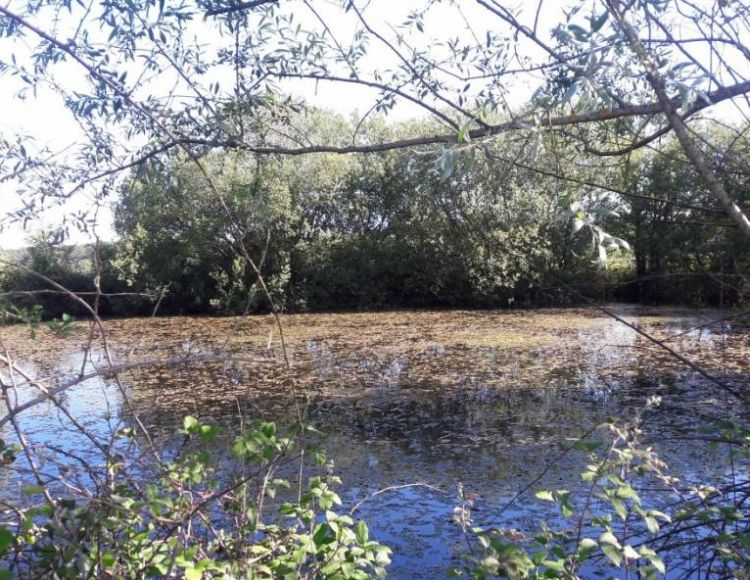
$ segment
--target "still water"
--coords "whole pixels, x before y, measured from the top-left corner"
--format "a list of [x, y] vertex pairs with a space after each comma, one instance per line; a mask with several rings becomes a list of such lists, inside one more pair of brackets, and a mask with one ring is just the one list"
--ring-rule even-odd
[[[585, 455], [561, 452], [570, 442], [610, 416], [628, 416], [640, 410], [649, 396], [662, 396], [662, 407], [649, 415], [647, 434], [675, 474], [687, 482], [720, 481], [727, 473], [718, 458], [709, 461], [706, 444], [687, 439], [701, 415], [740, 419], [743, 411], [732, 398], [630, 328], [593, 309], [560, 309], [510, 312], [404, 312], [283, 316], [282, 322], [288, 369], [278, 330], [271, 317], [126, 319], [105, 322], [109, 356], [117, 364], [202, 357], [198, 363], [133, 368], [121, 374], [119, 386], [112, 378], [91, 378], [60, 395], [71, 415], [104, 441], [116, 429], [134, 424], [136, 416], [164, 449], [175, 443], [174, 433], [187, 413], [221, 426], [230, 439], [240, 424], [256, 420], [293, 421], [298, 409], [324, 434], [317, 443], [327, 451], [345, 485], [339, 490], [347, 508], [382, 488], [395, 487], [363, 503], [356, 514], [368, 522], [373, 537], [393, 548], [392, 576], [440, 578], [466, 551], [465, 539], [452, 519], [459, 484], [473, 501], [473, 523], [530, 531], [549, 515], [549, 506], [533, 498], [535, 488], [575, 488]], [[748, 386], [750, 331], [736, 319], [703, 327], [709, 321], [732, 317], [732, 312], [612, 307], [614, 311], [731, 385]], [[99, 339], [87, 350], [88, 326], [81, 322], [72, 334], [60, 337], [41, 329], [33, 339], [23, 326], [0, 328], [1, 341], [28, 376], [45, 379], [49, 387], [106, 364], [106, 353]], [[44, 403], [21, 415], [21, 425], [31, 443], [50, 458], [41, 468], [48, 474], [76, 471], [59, 459], [61, 450], [94, 457], [97, 452], [55, 407]], [[25, 475], [3, 470], [0, 497], [18, 499]], [[39, 392], [19, 378], [19, 404], [39, 396]], [[542, 472], [545, 476], [510, 506], [509, 500]], [[13, 438], [7, 424], [2, 437]]]

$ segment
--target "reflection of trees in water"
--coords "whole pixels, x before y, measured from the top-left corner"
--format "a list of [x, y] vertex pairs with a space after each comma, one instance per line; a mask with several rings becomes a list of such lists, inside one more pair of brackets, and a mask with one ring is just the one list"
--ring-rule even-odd
[[[416, 438], [437, 440], [447, 435], [454, 437], [482, 437], [495, 433], [511, 444], [518, 438], [542, 437], [546, 432], [563, 433], [602, 418], [605, 413], [619, 412], [621, 403], [637, 405], [653, 394], [678, 394], [685, 390], [673, 375], [655, 375], [642, 369], [628, 376], [600, 376], [583, 363], [566, 367], [549, 367], [544, 377], [537, 376], [533, 384], [541, 384], [545, 379], [552, 385], [542, 388], [528, 386], [485, 386], [477, 373], [450, 389], [439, 383], [400, 384], [386, 388], [350, 389], [345, 385], [298, 391], [300, 404], [306, 405], [310, 421], [322, 428], [368, 439], [376, 437], [395, 441]], [[134, 395], [135, 408], [147, 424], [157, 429], [170, 425], [187, 413], [230, 425], [240, 410], [246, 419], [285, 421], [295, 418], [291, 388], [284, 387], [283, 374], [272, 369], [262, 380], [279, 380], [279, 388], [268, 388], [261, 383], [256, 387], [251, 373], [243, 369], [202, 368], [133, 373], [127, 378]], [[520, 382], [514, 379], [507, 382], [516, 385]]]
[[[157, 367], [122, 374], [136, 411], [149, 429], [165, 439], [177, 429], [184, 415], [190, 414], [222, 426], [229, 435], [237, 431], [240, 411], [245, 420], [273, 420], [283, 424], [296, 418], [291, 396], [293, 383], [303, 405], [309, 396], [308, 421], [327, 432], [332, 453], [355, 455], [362, 446], [386, 446], [393, 458], [398, 453], [411, 460], [464, 464], [481, 456], [497, 462], [525, 454], [545, 457], [550, 453], [549, 440], [575, 436], [609, 414], [626, 413], [651, 395], [662, 394], [670, 404], [650, 426], [656, 433], [696, 426], [695, 410], [717, 394], [629, 329], [579, 310], [514, 313], [387, 313], [373, 317], [369, 315], [293, 316], [286, 321], [294, 367], [288, 372], [264, 351], [265, 338], [259, 342], [250, 329], [266, 325], [262, 318], [243, 319], [247, 332], [227, 335], [224, 331], [233, 324], [231, 319], [182, 319], [113, 321], [114, 337], [137, 335], [135, 358], [152, 356], [156, 353], [219, 352], [220, 347], [257, 360], [248, 364], [194, 364], [177, 368]], [[750, 338], [731, 332], [721, 342], [710, 328], [683, 335], [673, 344], [706, 364], [741, 371]], [[631, 318], [657, 334], [683, 331], [696, 321], [692, 317], [654, 310], [645, 318], [632, 309]], [[58, 373], [61, 366], [78, 367], [81, 360], [67, 347], [40, 357], [40, 373]], [[68, 399], [92, 420], [105, 412], [95, 406], [96, 388]], [[133, 423], [125, 409], [118, 409], [124, 422]], [[115, 346], [123, 356], [131, 351]]]
[[[326, 449], [343, 481], [342, 495], [348, 507], [381, 487], [421, 481], [448, 491], [443, 495], [423, 491], [379, 497], [360, 514], [402, 552], [415, 553], [449, 545], [455, 531], [450, 519], [457, 481], [478, 498], [474, 511], [478, 521], [497, 513], [513, 493], [550, 466], [541, 487], [576, 489], [587, 455], [578, 453], [560, 454], [572, 439], [612, 414], [627, 416], [651, 395], [662, 395], [666, 403], [647, 419], [648, 434], [676, 473], [691, 482], [722, 480], [721, 457], [713, 453], [710, 466], [707, 444], [683, 440], [694, 433], [700, 412], [710, 413], [724, 402], [715, 389], [656, 350], [629, 329], [609, 324], [575, 326], [588, 318], [567, 319], [561, 329], [541, 327], [555, 317], [536, 313], [524, 313], [525, 331], [491, 327], [500, 320], [522, 320], [517, 316], [472, 314], [472, 328], [460, 327], [441, 344], [433, 343], [439, 333], [424, 341], [428, 321], [453, 321], [453, 315], [410, 315], [409, 338], [387, 324], [397, 318], [386, 314], [384, 326], [363, 331], [360, 324], [331, 336], [315, 328], [290, 339], [295, 366], [288, 372], [247, 335], [227, 350], [258, 362], [229, 364], [197, 363], [175, 367], [157, 367], [123, 373], [122, 378], [138, 414], [167, 458], [184, 442], [176, 432], [187, 413], [222, 428], [223, 434], [210, 449], [219, 466], [218, 478], [230, 478], [230, 448], [242, 422], [272, 420], [282, 425], [295, 422], [293, 383], [308, 421], [326, 433], [321, 437], [309, 436], [304, 443]], [[118, 353], [135, 361], [165, 353], [183, 357], [187, 352], [223, 354], [218, 345], [225, 339], [207, 318], [186, 332], [176, 324], [142, 340], [149, 346], [134, 353], [122, 348]], [[747, 383], [745, 365], [748, 337], [740, 334], [727, 335], [726, 344], [704, 329], [694, 342], [689, 333], [674, 344], [704, 364], [736, 373], [727, 379]], [[101, 421], [104, 414], [98, 383], [66, 394], [66, 402], [89, 421]], [[530, 530], [550, 513], [530, 495], [514, 505], [513, 526]], [[40, 406], [36, 415], [47, 427], [39, 436], [73, 445], [75, 441], [45, 416], [51, 409]], [[38, 371], [57, 374], [63, 364], [76, 368], [80, 363], [67, 350], [64, 357], [48, 356]], [[652, 317], [651, 330], [681, 331], [690, 322]], [[295, 482], [299, 471], [297, 464], [285, 466], [280, 474]], [[134, 427], [133, 417], [120, 405], [115, 417]], [[138, 330], [143, 321], [118, 321], [119, 325]], [[0, 489], [9, 489], [13, 475], [0, 479]], [[524, 344], [524, 335], [549, 337]], [[317, 468], [308, 461], [306, 476]], [[340, 320], [334, 315], [319, 320]]]
[[[360, 315], [290, 317], [290, 348], [296, 363], [290, 372], [262, 353], [263, 349], [251, 335], [233, 336], [228, 348], [257, 358], [257, 364], [197, 364], [176, 368], [156, 367], [123, 374], [135, 408], [147, 427], [166, 442], [187, 413], [223, 427], [229, 438], [238, 429], [240, 412], [245, 421], [272, 420], [283, 424], [296, 418], [292, 397], [293, 383], [311, 423], [328, 433], [323, 446], [353, 466], [361, 453], [380, 464], [400, 465], [406, 473], [411, 464], [439, 463], [457, 472], [483, 463], [489, 473], [495, 465], [525, 464], [530, 467], [552, 457], [557, 449], [549, 443], [578, 435], [609, 414], [626, 413], [651, 395], [662, 394], [673, 404], [650, 426], [658, 433], [696, 425], [691, 409], [716, 393], [711, 389], [692, 389], [697, 380], [628, 329], [575, 310], [561, 318], [553, 311], [516, 314], [415, 313], [385, 314], [363, 332]], [[220, 331], [228, 320], [168, 320], [168, 325], [139, 341], [152, 347], [180, 353], [189, 337], [191, 352], [214, 352], [227, 339]], [[689, 333], [677, 342], [681, 349], [709, 357], [719, 345], [705, 328], [695, 342]], [[692, 322], [689, 317], [653, 316], [637, 319], [655, 332], [685, 330]], [[724, 361], [736, 365], [746, 345], [742, 336], [729, 336]], [[134, 330], [151, 322], [118, 320], [117, 326]], [[123, 420], [133, 422], [124, 408], [120, 410]], [[249, 319], [247, 325], [257, 325], [258, 320]], [[403, 320], [408, 326], [393, 326]], [[150, 356], [147, 350], [135, 356]]]
[[[625, 415], [642, 405], [648, 396], [661, 394], [667, 402], [692, 400], [691, 405], [666, 404], [649, 426], [661, 436], [695, 426], [695, 409], [703, 395], [689, 396], [692, 376], [654, 375], [643, 371], [634, 376], [608, 382], [606, 397], [598, 390], [579, 387], [561, 387], [500, 389], [485, 387], [445, 389], [423, 385], [397, 387], [384, 392], [378, 389], [356, 396], [313, 395], [305, 405], [308, 421], [326, 433], [321, 445], [341, 464], [371, 470], [371, 462], [392, 467], [389, 471], [401, 479], [405, 473], [414, 473], [410, 465], [450, 464], [448, 471], [485, 478], [503, 464], [509, 471], [503, 475], [528, 473], [532, 465], [542, 465], [559, 450], [558, 442], [577, 436], [612, 414]], [[136, 407], [141, 419], [150, 428], [166, 436], [177, 429], [184, 414], [189, 413], [222, 427], [229, 438], [240, 428], [240, 411], [244, 422], [271, 420], [283, 424], [293, 422], [296, 416], [293, 399], [288, 393], [283, 394], [242, 390], [234, 401], [227, 398], [185, 397]], [[688, 455], [684, 448], [675, 447], [675, 451]], [[691, 463], [687, 457], [681, 463]]]
[[[452, 437], [483, 436], [496, 433], [511, 443], [523, 431], [536, 429], [539, 434], [549, 430], [566, 430], [571, 426], [580, 425], [584, 418], [602, 406], [584, 391], [575, 389], [537, 388], [508, 389], [476, 388], [445, 390], [421, 386], [417, 389], [399, 388], [387, 393], [379, 392], [354, 396], [333, 397], [314, 394], [307, 403], [307, 415], [310, 422], [322, 429], [346, 434], [364, 439], [382, 439], [394, 441], [414, 439], [437, 440], [448, 435]], [[294, 419], [295, 414], [292, 395], [245, 391], [238, 394], [236, 399], [186, 396], [172, 399], [160, 397], [156, 405], [149, 396], [136, 410], [147, 425], [159, 428], [176, 423], [187, 412], [229, 427], [239, 415], [239, 408], [246, 420], [275, 420], [283, 423]], [[300, 404], [305, 405], [304, 399], [299, 397]]]

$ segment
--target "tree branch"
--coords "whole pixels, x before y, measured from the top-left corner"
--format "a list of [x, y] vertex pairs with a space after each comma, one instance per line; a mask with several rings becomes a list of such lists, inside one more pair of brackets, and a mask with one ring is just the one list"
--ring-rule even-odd
[[275, 3], [279, 0], [252, 0], [254, 1], [239, 2], [230, 6], [208, 10], [205, 14], [206, 17], [214, 16], [251, 10], [261, 6]]
[[746, 236], [750, 239], [750, 221], [743, 211], [729, 195], [724, 186], [708, 164], [702, 153], [690, 137], [686, 124], [677, 112], [678, 104], [667, 96], [664, 78], [651, 63], [647, 53], [637, 34], [628, 21], [619, 0], [607, 0], [608, 5], [629, 42], [633, 51], [639, 58], [643, 67], [648, 81], [657, 97], [660, 106], [691, 164], [704, 181], [711, 192], [723, 205], [727, 213], [735, 222]]

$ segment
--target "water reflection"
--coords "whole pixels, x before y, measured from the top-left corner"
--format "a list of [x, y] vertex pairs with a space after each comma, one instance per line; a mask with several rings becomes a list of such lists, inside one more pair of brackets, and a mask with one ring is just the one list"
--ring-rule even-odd
[[[722, 476], [722, 466], [705, 464], [705, 446], [681, 444], [678, 438], [693, 431], [697, 414], [741, 413], [722, 393], [628, 328], [588, 310], [561, 310], [517, 313], [478, 313], [462, 312], [295, 316], [284, 319], [293, 370], [284, 370], [269, 318], [124, 320], [107, 323], [117, 362], [186, 354], [235, 354], [246, 363], [207, 363], [135, 370], [121, 375], [135, 412], [163, 448], [177, 443], [174, 433], [186, 413], [222, 425], [229, 440], [241, 421], [274, 420], [284, 425], [296, 417], [295, 405], [303, 405], [309, 422], [326, 432], [320, 444], [329, 451], [345, 484], [344, 498], [350, 506], [383, 487], [424, 481], [446, 493], [415, 486], [394, 491], [362, 506], [359, 515], [369, 521], [373, 535], [393, 548], [395, 577], [441, 577], [465, 541], [451, 520], [457, 482], [476, 497], [475, 523], [497, 523], [494, 515], [526, 482], [552, 464], [540, 486], [574, 487], [584, 458], [573, 453], [560, 458], [561, 446], [610, 416], [634, 413], [649, 396], [662, 395], [665, 405], [649, 419], [649, 436], [662, 442], [661, 450], [676, 472], [691, 481]], [[625, 309], [620, 312], [662, 339], [677, 335], [671, 345], [738, 386], [747, 383], [748, 334], [742, 327], [722, 326], [685, 331], [721, 313]], [[114, 381], [96, 378], [68, 391], [63, 399], [69, 410], [105, 441], [118, 427], [134, 424]], [[81, 367], [85, 331], [62, 343], [48, 337], [41, 342], [27, 342], [20, 329], [3, 329], [4, 338], [26, 355], [29, 370], [39, 376], [75, 376]], [[52, 405], [41, 405], [21, 420], [32, 442], [76, 451], [95, 461], [96, 452]], [[503, 525], [529, 530], [547, 515], [547, 506], [525, 497], [503, 515]], [[4, 497], [17, 494], [17, 479], [0, 482]], [[38, 396], [32, 387], [23, 387], [21, 399]], [[217, 445], [216, 454], [227, 453], [227, 446]], [[60, 468], [49, 462], [49, 474]]]

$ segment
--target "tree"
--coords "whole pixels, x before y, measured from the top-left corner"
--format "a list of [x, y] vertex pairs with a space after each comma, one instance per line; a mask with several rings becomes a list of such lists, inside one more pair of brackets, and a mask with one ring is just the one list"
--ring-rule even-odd
[[226, 311], [240, 311], [259, 306], [246, 296], [259, 277], [243, 261], [241, 247], [259, 257], [259, 263], [266, 273], [273, 293], [283, 292], [283, 282], [278, 289], [274, 277], [282, 276], [288, 258], [281, 243], [290, 222], [288, 184], [279, 182], [280, 167], [272, 161], [252, 159], [236, 154], [222, 156], [210, 155], [204, 160], [204, 167], [222, 193], [223, 198], [235, 221], [228, 223], [223, 208], [219, 206], [191, 162], [179, 156], [172, 159], [169, 166], [158, 170], [141, 170], [125, 185], [118, 207], [116, 225], [122, 239], [117, 265], [131, 285], [153, 292], [168, 291], [165, 307], [178, 311], [205, 311], [212, 299], [215, 306]]
[[[726, 101], [738, 105], [750, 86], [742, 71], [747, 69], [747, 17], [742, 3], [721, 1], [703, 5], [682, 0], [610, 1], [593, 4], [590, 11], [576, 2], [562, 11], [563, 20], [551, 29], [543, 24], [543, 0], [517, 12], [496, 1], [462, 2], [432, 1], [384, 34], [360, 3], [340, 0], [336, 9], [306, 1], [296, 21], [297, 5], [280, 1], [171, 3], [146, 1], [126, 5], [103, 5], [92, 11], [66, 1], [37, 4], [19, 2], [0, 9], [10, 59], [2, 63], [2, 72], [18, 78], [25, 90], [55, 90], [92, 139], [80, 145], [77, 154], [86, 166], [46, 161], [5, 139], [6, 163], [13, 164], [13, 175], [26, 177], [22, 190], [28, 198], [63, 198], [87, 188], [102, 197], [121, 173], [178, 148], [196, 164], [209, 149], [238, 149], [265, 154], [301, 154], [315, 152], [370, 152], [427, 145], [448, 146], [488, 140], [504, 132], [531, 139], [540, 134], [574, 134], [595, 122], [600, 142], [611, 142], [607, 155], [628, 153], [672, 131], [707, 188], [744, 233], [750, 233], [750, 224], [709, 165], [688, 125], [700, 113]], [[388, 112], [399, 100], [418, 107], [444, 125], [445, 131], [369, 141], [351, 132], [334, 143], [300, 140], [288, 114], [300, 106], [280, 89], [290, 79], [343, 87], [358, 85], [376, 92], [372, 111]], [[512, 105], [507, 94], [527, 81], [531, 72], [543, 76], [535, 94], [527, 106]], [[465, 25], [456, 39], [453, 30], [434, 40], [430, 35], [433, 12]], [[53, 80], [55, 71], [75, 70], [90, 87], [88, 91]], [[345, 44], [333, 30], [331, 19], [354, 30], [353, 40]], [[56, 14], [68, 26], [56, 32], [44, 27]], [[159, 96], [168, 78], [173, 84], [166, 100]], [[371, 55], [377, 50], [385, 62], [373, 67]], [[201, 43], [210, 37], [213, 50], [206, 54]], [[257, 122], [250, 127], [242, 120], [249, 114]], [[256, 129], [273, 121], [273, 132]], [[30, 39], [31, 50], [24, 49], [19, 39]]]
[[[737, 303], [743, 299], [741, 287], [742, 274], [747, 269], [742, 248], [746, 242], [740, 230], [731, 223], [724, 222], [713, 212], [697, 212], [690, 207], [705, 207], [711, 204], [711, 193], [693, 170], [675, 139], [669, 139], [655, 152], [647, 152], [632, 161], [631, 177], [634, 188], [650, 196], [660, 195], [670, 200], [683, 202], [683, 207], [665, 203], [644, 203], [637, 199], [632, 200], [627, 217], [621, 224], [611, 223], [611, 227], [633, 242], [636, 270], [641, 300], [667, 302], [691, 299], [696, 303]], [[721, 177], [723, 185], [740, 203], [748, 203], [747, 190], [742, 184], [748, 179], [744, 171], [726, 164], [726, 159], [714, 152], [730, 146], [739, 151], [747, 145], [732, 132], [709, 126], [702, 126], [697, 133], [701, 139], [703, 154], [710, 162], [710, 167]], [[690, 280], [688, 287], [685, 278]]]
[[[726, 103], [746, 115], [749, 23], [746, 3], [721, 0], [607, 0], [566, 4], [560, 22], [544, 24], [548, 5], [540, 0], [516, 12], [497, 0], [427, 0], [403, 19], [378, 22], [364, 1], [140, 0], [95, 4], [14, 0], [0, 7], [0, 36], [5, 49], [0, 72], [21, 88], [17, 98], [41, 92], [56, 95], [81, 129], [81, 139], [62, 151], [33, 147], [29, 139], [5, 132], [1, 135], [3, 182], [15, 188], [24, 203], [5, 220], [24, 222], [45, 207], [87, 193], [92, 202], [69, 219], [82, 229], [95, 228], [98, 211], [115, 192], [124, 191], [118, 224], [124, 237], [118, 265], [138, 284], [162, 292], [169, 283], [181, 309], [218, 299], [224, 309], [248, 309], [247, 294], [256, 287], [276, 317], [285, 364], [290, 367], [278, 314], [288, 294], [301, 302], [366, 298], [369, 304], [398, 295], [414, 305], [468, 294], [492, 304], [515, 299], [518, 288], [550, 279], [584, 302], [592, 299], [571, 284], [573, 258], [587, 247], [601, 266], [624, 241], [606, 231], [611, 226], [633, 231], [645, 273], [676, 259], [659, 246], [666, 230], [672, 243], [686, 242], [679, 229], [696, 213], [725, 212], [739, 235], [722, 237], [728, 251], [746, 247], [750, 225], [739, 199], [747, 187], [742, 128], [722, 140], [700, 134], [696, 119]], [[107, 510], [64, 506], [49, 496], [14, 417], [46, 399], [69, 412], [56, 395], [84, 380], [91, 345], [98, 336], [106, 362], [96, 372], [111, 374], [128, 402], [99, 317], [100, 277], [96, 268], [93, 306], [55, 281], [46, 281], [93, 318], [79, 377], [12, 408], [0, 421], [12, 423], [53, 518], [27, 545], [39, 547], [40, 563], [58, 555], [56, 540], [92, 528], [102, 550], [132, 537], [123, 553], [95, 552], [78, 572], [113, 567], [124, 575], [167, 573], [240, 573], [259, 562], [246, 543], [260, 531], [242, 492], [209, 489], [204, 500], [193, 489], [210, 471], [207, 453], [182, 455], [163, 465], [163, 486], [144, 489], [120, 479], [132, 497], [111, 484], [124, 467], [111, 444], [133, 434], [114, 432], [107, 444], [76, 424], [104, 454], [103, 496]], [[315, 478], [307, 498], [300, 485], [298, 503], [281, 506], [297, 522], [291, 529], [277, 528], [253, 546], [282, 575], [301, 570], [356, 576], [365, 568], [381, 572], [380, 547], [368, 542], [367, 530], [329, 510], [335, 502], [327, 480]], [[311, 108], [284, 90], [290, 81], [373, 90], [374, 100], [355, 123], [329, 122], [304, 126]], [[289, 448], [270, 423], [236, 441], [237, 460], [258, 462], [256, 503], [260, 504]], [[620, 430], [617, 438], [631, 454], [607, 474], [594, 464], [591, 479], [614, 485], [602, 490], [619, 514], [627, 499], [650, 531], [656, 523], [622, 475], [637, 456], [661, 473], [649, 450], [634, 450], [630, 431]], [[183, 533], [213, 500], [239, 512], [236, 536], [208, 544]], [[747, 401], [743, 390], [704, 369], [642, 329], [611, 314], [735, 399]], [[612, 562], [646, 559], [656, 567], [662, 561], [620, 543], [602, 517], [604, 533], [599, 538]], [[393, 111], [399, 101], [418, 108], [432, 122], [407, 124], [393, 132], [372, 116]], [[215, 430], [188, 417], [181, 432], [185, 440], [211, 438]], [[591, 542], [551, 564], [563, 573], [591, 548]], [[365, 271], [364, 282], [335, 272], [346, 260]], [[698, 243], [678, 257], [698, 263], [710, 254]], [[722, 529], [716, 540], [744, 549], [743, 536]], [[608, 211], [632, 212], [633, 221], [599, 222]], [[696, 513], [723, 526], [741, 521], [732, 510], [719, 522], [709, 511]], [[746, 443], [747, 433], [730, 426], [719, 436]], [[312, 295], [316, 275], [331, 283], [332, 291]], [[568, 491], [547, 494], [570, 513]], [[246, 555], [237, 570], [222, 558], [230, 552]], [[1, 551], [16, 540], [0, 528]], [[54, 267], [42, 247], [36, 266]], [[110, 519], [112, 513], [136, 518], [133, 525]], [[12, 376], [18, 368], [6, 352], [4, 363]], [[0, 382], [7, 405], [13, 402], [3, 377]], [[153, 552], [143, 561], [143, 537]], [[435, 13], [452, 26], [436, 27]], [[668, 134], [680, 148], [662, 145]], [[701, 506], [714, 494], [701, 490]], [[326, 510], [324, 523], [311, 506]], [[79, 554], [61, 562], [66, 571]], [[135, 416], [145, 442], [153, 443]], [[336, 155], [363, 154], [356, 161]]]

